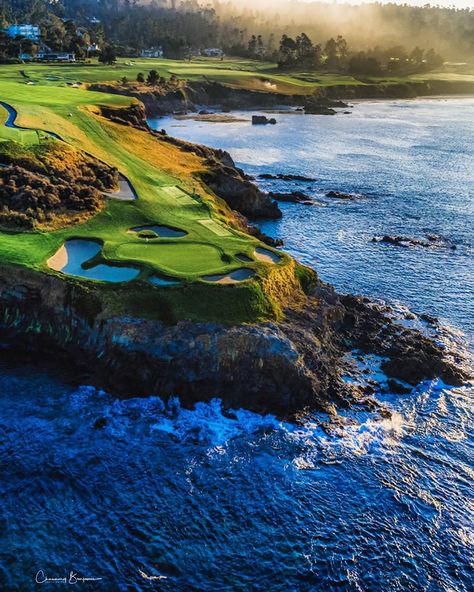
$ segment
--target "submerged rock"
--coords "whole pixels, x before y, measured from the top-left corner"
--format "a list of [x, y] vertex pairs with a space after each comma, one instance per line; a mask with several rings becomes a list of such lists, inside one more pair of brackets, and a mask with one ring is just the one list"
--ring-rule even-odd
[[280, 173], [278, 174], [263, 173], [258, 175], [259, 179], [272, 180], [297, 181], [306, 182], [316, 182], [317, 180], [313, 178], [304, 176], [303, 175], [283, 174]]
[[354, 193], [348, 193], [331, 190], [331, 191], [326, 192], [326, 197], [345, 200], [353, 200], [364, 197], [362, 194]]

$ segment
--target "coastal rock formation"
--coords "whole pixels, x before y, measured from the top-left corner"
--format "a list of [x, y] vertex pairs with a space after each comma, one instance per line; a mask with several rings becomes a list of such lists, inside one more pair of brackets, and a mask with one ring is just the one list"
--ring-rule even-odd
[[196, 105], [207, 105], [227, 111], [232, 110], [272, 108], [281, 105], [300, 107], [303, 100], [305, 113], [334, 115], [336, 108], [346, 109], [348, 105], [343, 101], [367, 98], [372, 99], [413, 98], [419, 96], [463, 94], [472, 94], [474, 90], [474, 83], [466, 81], [435, 80], [386, 84], [382, 83], [370, 83], [346, 85], [322, 86], [306, 100], [300, 95], [291, 95], [267, 91], [259, 91], [240, 88], [233, 88], [217, 82], [207, 80], [203, 81], [188, 81], [177, 88], [168, 85], [158, 88], [135, 88], [129, 85], [125, 86], [109, 83], [90, 84], [88, 88], [95, 91], [131, 96], [135, 97], [144, 104], [149, 117], [178, 113], [197, 112], [201, 109]]
[[331, 190], [326, 193], [326, 197], [345, 200], [354, 200], [363, 197], [363, 195], [355, 193], [348, 193]]
[[109, 313], [104, 300], [92, 289], [51, 276], [9, 266], [0, 268], [0, 300], [3, 312], [0, 326], [2, 339], [37, 358], [43, 355], [69, 360], [74, 371], [74, 379], [85, 380], [125, 396], [156, 394], [165, 397], [179, 395], [184, 405], [221, 396], [226, 407], [244, 407], [261, 412], [272, 412], [284, 417], [293, 417], [307, 409], [323, 409], [331, 413], [334, 404], [345, 405], [366, 400], [366, 393], [361, 389], [349, 386], [342, 378], [345, 368], [344, 356], [354, 349], [366, 353], [375, 353], [384, 359], [383, 369], [389, 377], [414, 385], [423, 380], [438, 377], [451, 384], [461, 384], [466, 376], [453, 360], [449, 360], [444, 349], [432, 340], [391, 320], [386, 309], [362, 298], [338, 295], [330, 286], [319, 284], [305, 304], [288, 308], [284, 320], [278, 324], [269, 322], [253, 325], [229, 326], [213, 323], [192, 323], [185, 320], [171, 325], [160, 321], [118, 316]]
[[282, 214], [276, 202], [272, 199], [270, 195], [259, 190], [257, 186], [250, 181], [241, 170], [234, 166], [226, 164], [221, 160], [214, 159], [209, 161], [210, 166], [210, 170], [202, 174], [202, 179], [212, 191], [225, 200], [232, 209], [237, 211], [250, 218], [280, 218]]
[[285, 202], [299, 203], [305, 205], [314, 205], [314, 203], [310, 197], [306, 194], [300, 191], [294, 191], [289, 193], [273, 192], [269, 193], [270, 197], [275, 200]]
[[310, 183], [318, 181], [311, 177], [307, 177], [302, 175], [290, 174], [285, 174], [281, 173], [277, 174], [263, 173], [257, 176], [261, 179], [268, 180], [298, 181]]
[[267, 118], [266, 116], [254, 115], [252, 117], [252, 125], [264, 125], [269, 124], [274, 125], [277, 123], [275, 118]]
[[441, 247], [446, 247], [452, 250], [456, 250], [457, 246], [436, 235], [429, 234], [425, 236], [427, 240], [397, 235], [386, 235], [373, 237], [371, 242], [378, 243], [382, 243], [397, 246], [408, 248], [409, 247], [422, 247], [426, 248]]

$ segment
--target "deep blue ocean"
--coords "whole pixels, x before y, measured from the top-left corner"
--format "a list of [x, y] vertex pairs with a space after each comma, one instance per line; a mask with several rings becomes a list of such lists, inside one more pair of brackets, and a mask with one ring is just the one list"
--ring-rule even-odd
[[[122, 400], [88, 386], [74, 387], [38, 366], [0, 362], [0, 591], [69, 589], [97, 591], [244, 592], [376, 591], [467, 592], [474, 590], [473, 387], [453, 389], [437, 381], [420, 385], [409, 395], [381, 394], [377, 397], [394, 412], [390, 420], [357, 408], [345, 413], [352, 421], [329, 435], [318, 426], [323, 416], [308, 417], [300, 426], [241, 410], [224, 414], [218, 400], [186, 411], [176, 398], [165, 405], [154, 392], [149, 398]], [[322, 278], [335, 284], [339, 290], [357, 292], [439, 316], [468, 346], [474, 342], [473, 212], [474, 99], [455, 99], [356, 104], [351, 114], [332, 117], [277, 114], [278, 125], [255, 129], [248, 122], [217, 124], [165, 119], [156, 123], [174, 135], [228, 149], [240, 166], [255, 176], [263, 172], [305, 174], [318, 180], [304, 189], [321, 204], [311, 207], [283, 203], [284, 219], [262, 225], [266, 232], [285, 238], [287, 250], [317, 268]], [[386, 246], [370, 242], [373, 235], [398, 234], [423, 238], [429, 232], [442, 237], [434, 248]], [[332, 201], [323, 194], [329, 189], [358, 192], [366, 196], [351, 202]], [[266, 187], [285, 188], [292, 184], [268, 181]], [[84, 582], [75, 578], [102, 578]], [[45, 578], [66, 578], [55, 583]]]

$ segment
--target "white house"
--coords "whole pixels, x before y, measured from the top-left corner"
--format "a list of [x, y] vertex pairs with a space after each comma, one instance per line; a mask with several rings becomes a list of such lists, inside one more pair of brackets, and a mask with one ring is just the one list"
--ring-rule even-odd
[[163, 58], [164, 53], [162, 47], [151, 47], [153, 48], [143, 49], [141, 50], [140, 57], [147, 58]]
[[75, 62], [75, 53], [71, 52], [66, 52], [44, 51], [39, 51], [36, 55], [36, 59], [42, 61], [47, 61], [68, 62]]

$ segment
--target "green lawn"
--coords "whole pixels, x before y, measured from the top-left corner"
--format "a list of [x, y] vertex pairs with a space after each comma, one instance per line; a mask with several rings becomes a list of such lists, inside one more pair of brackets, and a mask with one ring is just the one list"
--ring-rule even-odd
[[[104, 66], [95, 61], [89, 64], [29, 64], [0, 66], [0, 99], [12, 105], [18, 112], [17, 124], [28, 129], [20, 130], [5, 127], [6, 111], [0, 107], [0, 140], [12, 140], [28, 146], [44, 141], [46, 130], [56, 133], [66, 142], [89, 153], [115, 167], [131, 181], [139, 197], [135, 202], [109, 201], [100, 213], [82, 224], [51, 232], [19, 233], [0, 231], [0, 261], [5, 264], [16, 264], [44, 273], [54, 273], [45, 264], [67, 238], [89, 238], [99, 240], [103, 246], [100, 257], [104, 263], [132, 264], [141, 268], [138, 280], [113, 289], [100, 282], [88, 282], [103, 291], [111, 308], [125, 313], [134, 308], [154, 316], [165, 315], [174, 318], [210, 319], [243, 322], [278, 316], [282, 300], [291, 298], [278, 282], [278, 273], [288, 283], [301, 276], [300, 269], [286, 254], [277, 265], [254, 261], [245, 265], [255, 270], [255, 276], [237, 286], [211, 286], [202, 279], [204, 275], [227, 273], [243, 265], [236, 255], [242, 252], [252, 257], [259, 242], [229, 225], [231, 215], [225, 204], [209, 192], [199, 179], [206, 166], [202, 159], [134, 128], [115, 124], [100, 116], [100, 106], [119, 108], [129, 106], [134, 99], [124, 96], [93, 92], [86, 89], [87, 83], [114, 82], [125, 76], [134, 82], [138, 73], [156, 69], [165, 78], [174, 75], [189, 80], [214, 80], [230, 86], [269, 92], [306, 95], [321, 87], [366, 84], [350, 76], [325, 72], [279, 72], [275, 64], [228, 58], [223, 60], [199, 58], [188, 61], [157, 59], [120, 59], [114, 66]], [[406, 81], [437, 80], [474, 81], [471, 68], [450, 72], [435, 72], [403, 78], [391, 77], [370, 80], [389, 85]], [[186, 236], [174, 239], [156, 238], [146, 240], [128, 231], [133, 227], [154, 224], [166, 225], [186, 231]], [[180, 287], [152, 287], [146, 278], [159, 274], [180, 280]]]
[[[323, 71], [319, 72], [294, 71], [286, 73], [278, 70], [275, 63], [241, 59], [227, 57], [222, 60], [214, 58], [195, 58], [191, 61], [162, 59], [120, 58], [113, 66], [101, 65], [95, 59], [89, 64], [38, 64], [8, 65], [0, 67], [0, 80], [15, 82], [19, 81], [26, 87], [37, 85], [59, 87], [79, 82], [84, 83], [115, 82], [124, 77], [134, 82], [139, 72], [145, 73], [154, 68], [163, 76], [167, 78], [174, 74], [180, 78], [193, 81], [209, 79], [234, 87], [248, 88], [265, 92], [278, 92], [286, 94], [309, 94], [321, 87], [344, 85], [361, 85], [366, 84], [351, 76]], [[391, 84], [410, 81], [439, 80], [474, 81], [474, 72], [472, 67], [454, 68], [452, 72], [442, 70], [409, 76], [393, 76], [372, 78], [371, 82]]]
[[[0, 261], [4, 264], [16, 264], [44, 273], [57, 273], [50, 270], [46, 262], [68, 238], [88, 238], [98, 240], [104, 245], [99, 259], [103, 262], [137, 265], [141, 271], [137, 282], [131, 282], [126, 286], [141, 285], [140, 290], [128, 288], [126, 298], [123, 288], [116, 288], [114, 294], [124, 307], [133, 308], [133, 302], [138, 303], [141, 310], [153, 310], [152, 316], [160, 316], [162, 311], [152, 305], [153, 298], [163, 302], [163, 292], [174, 293], [174, 297], [165, 309], [174, 318], [204, 318], [239, 322], [256, 320], [277, 314], [278, 304], [262, 293], [262, 286], [275, 269], [294, 264], [284, 255], [279, 265], [269, 265], [256, 261], [245, 265], [255, 269], [256, 276], [238, 287], [240, 295], [245, 301], [240, 305], [226, 308], [222, 298], [234, 300], [236, 287], [211, 286], [202, 280], [202, 276], [211, 273], [226, 273], [243, 266], [235, 254], [246, 252], [251, 258], [259, 241], [229, 226], [226, 206], [203, 186], [196, 175], [206, 167], [200, 158], [159, 140], [145, 132], [113, 123], [98, 115], [98, 106], [127, 107], [133, 99], [65, 86], [61, 80], [49, 80], [33, 85], [25, 84], [25, 78], [8, 67], [0, 67], [0, 99], [13, 106], [18, 112], [17, 124], [30, 129], [23, 131], [5, 127], [6, 113], [0, 106], [0, 140], [14, 140], [26, 146], [44, 139], [45, 134], [36, 130], [47, 130], [56, 133], [67, 142], [118, 168], [132, 183], [139, 197], [133, 203], [108, 200], [104, 209], [85, 223], [49, 232], [18, 232], [0, 231]], [[162, 223], [186, 231], [186, 236], [175, 239], [157, 238], [146, 240], [129, 231], [132, 227]], [[179, 279], [183, 288], [153, 287], [146, 279], [156, 274]], [[79, 66], [44, 67], [31, 65], [31, 69], [46, 79], [49, 71], [62, 72], [64, 77]], [[206, 314], [202, 303], [196, 306], [196, 290], [200, 293], [205, 291]], [[137, 293], [149, 294], [146, 307]], [[109, 300], [113, 300], [110, 286], [104, 286]], [[88, 282], [97, 286], [103, 282]], [[130, 301], [132, 291], [136, 297]]]

